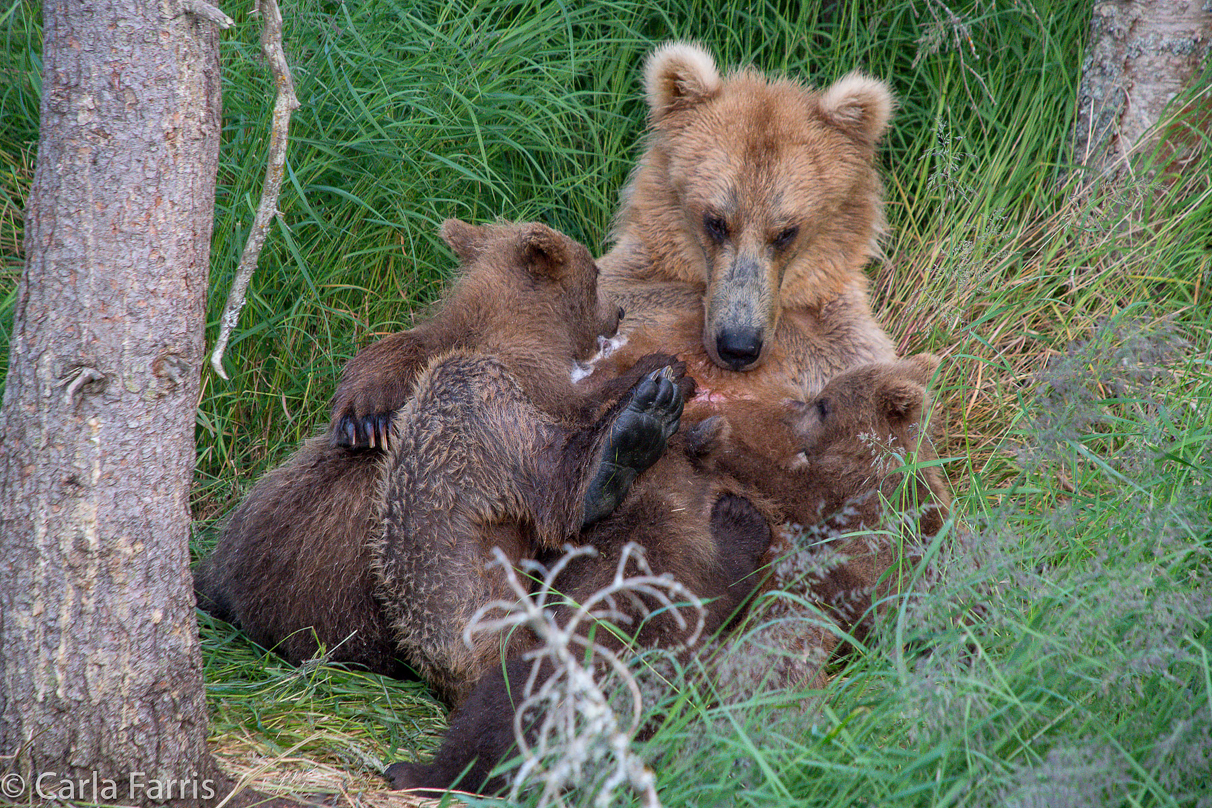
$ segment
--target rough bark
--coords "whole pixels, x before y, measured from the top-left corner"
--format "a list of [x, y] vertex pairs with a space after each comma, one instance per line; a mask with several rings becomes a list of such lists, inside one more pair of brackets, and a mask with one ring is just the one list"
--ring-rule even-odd
[[195, 458], [194, 436], [218, 150], [220, 93], [217, 26], [186, 11], [182, 0], [48, 0], [44, 4], [44, 78], [37, 166], [26, 214], [25, 266], [15, 308], [10, 365], [0, 421], [0, 518], [5, 562], [0, 567], [0, 756], [15, 756], [3, 798], [38, 803], [48, 796], [104, 801], [204, 803], [218, 784], [206, 747], [206, 715], [193, 599], [188, 569], [188, 494]]
[[1212, 36], [1212, 3], [1207, 0], [1104, 0], [1095, 4], [1079, 96], [1078, 118], [1074, 140], [1074, 160], [1091, 168], [1090, 178], [1117, 177], [1130, 170], [1134, 157], [1150, 153], [1157, 142], [1148, 136], [1162, 122], [1167, 145], [1165, 170], [1182, 170], [1184, 148], [1199, 148], [1201, 137], [1195, 130], [1210, 132], [1207, 93], [1183, 110], [1170, 110], [1175, 121], [1167, 127], [1161, 119], [1171, 101], [1203, 76]]

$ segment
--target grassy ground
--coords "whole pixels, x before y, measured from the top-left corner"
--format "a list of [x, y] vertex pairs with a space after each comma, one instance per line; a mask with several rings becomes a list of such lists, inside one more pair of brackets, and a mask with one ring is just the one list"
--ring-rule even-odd
[[[304, 2], [286, 7], [288, 46], [303, 107], [296, 115], [281, 210], [226, 360], [230, 383], [207, 371], [198, 415], [197, 550], [213, 541], [213, 525], [257, 478], [324, 422], [326, 403], [342, 363], [377, 333], [400, 329], [447, 277], [453, 260], [436, 239], [436, 224], [446, 217], [540, 219], [602, 251], [619, 190], [641, 148], [640, 60], [652, 44], [675, 36], [702, 40], [727, 65], [747, 62], [823, 84], [858, 66], [891, 82], [901, 103], [882, 153], [891, 225], [886, 261], [871, 269], [876, 310], [903, 352], [931, 350], [946, 358], [937, 394], [958, 518], [945, 537], [951, 550], [931, 593], [901, 603], [873, 647], [839, 668], [824, 699], [761, 698], [737, 707], [686, 710], [644, 748], [666, 805], [1212, 805], [1206, 781], [1212, 766], [1212, 564], [1212, 377], [1208, 365], [1212, 336], [1212, 151], [1204, 139], [1192, 165], [1178, 177], [1142, 172], [1113, 192], [1078, 193], [1083, 176], [1067, 154], [1087, 21], [1062, 2], [880, 3], [764, 4], [679, 1], [662, 12], [631, 1], [576, 7], [548, 0]], [[432, 750], [445, 716], [421, 687], [323, 666], [290, 669], [203, 616], [202, 629], [216, 750], [236, 771], [290, 793], [343, 790], [350, 801], [389, 804], [373, 775], [384, 762]], [[238, 25], [224, 35], [224, 126], [209, 310], [212, 337], [260, 189], [271, 103], [268, 75], [257, 58], [258, 23], [243, 1], [225, 6]], [[19, 262], [20, 212], [32, 173], [38, 102], [37, 19], [19, 2], [5, 12], [0, 87], [0, 345], [6, 345]]]

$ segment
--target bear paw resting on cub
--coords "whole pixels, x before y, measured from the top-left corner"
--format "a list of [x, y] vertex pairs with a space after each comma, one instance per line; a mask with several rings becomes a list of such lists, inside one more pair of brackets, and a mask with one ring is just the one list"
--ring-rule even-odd
[[[836, 375], [810, 402], [728, 402], [719, 407], [719, 416], [689, 430], [686, 452], [694, 468], [680, 470], [700, 479], [735, 479], [772, 501], [776, 513], [761, 513], [746, 499], [723, 497], [716, 500], [714, 519], [739, 525], [752, 518], [751, 534], [760, 534], [769, 517], [818, 528], [810, 533], [820, 541], [804, 542], [788, 536], [768, 546], [762, 560], [790, 593], [831, 613], [839, 626], [833, 631], [816, 629], [793, 613], [782, 597], [752, 618], [758, 627], [739, 636], [718, 637], [704, 653], [718, 691], [746, 696], [770, 687], [801, 688], [822, 684], [819, 671], [837, 643], [837, 633], [861, 634], [871, 623], [871, 611], [899, 588], [900, 580], [885, 575], [899, 554], [883, 530], [905, 513], [915, 516], [914, 535], [927, 536], [939, 531], [951, 501], [926, 432], [927, 386], [939, 361], [925, 354], [898, 361], [860, 366]], [[517, 656], [487, 673], [464, 707], [452, 714], [450, 730], [432, 764], [396, 763], [385, 774], [394, 787], [440, 792], [455, 785], [495, 793], [509, 785], [503, 777], [489, 778], [496, 765], [517, 751], [514, 713], [533, 669], [529, 661]], [[593, 591], [593, 577], [576, 579], [573, 588], [580, 598]], [[777, 569], [781, 566], [804, 566], [810, 573], [798, 578]], [[742, 541], [720, 548], [725, 557], [737, 557]], [[673, 449], [652, 470], [675, 461]], [[650, 648], [654, 643], [640, 635], [636, 645]], [[597, 584], [609, 583], [600, 574], [609, 565], [600, 565]], [[907, 471], [905, 457], [917, 458]]]
[[683, 406], [683, 399], [677, 387], [672, 382], [674, 375], [672, 367], [665, 367], [644, 379], [632, 392], [604, 439], [596, 472], [586, 491], [583, 502], [583, 526], [587, 527], [612, 514], [629, 490], [637, 475], [654, 464], [660, 457], [670, 436], [676, 431]]

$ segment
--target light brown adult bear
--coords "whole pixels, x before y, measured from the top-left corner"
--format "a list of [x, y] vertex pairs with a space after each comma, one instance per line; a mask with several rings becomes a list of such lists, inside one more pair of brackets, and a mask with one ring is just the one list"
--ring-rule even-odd
[[814, 395], [833, 374], [857, 364], [895, 359], [894, 347], [871, 313], [863, 267], [878, 251], [877, 240], [883, 228], [881, 185], [874, 164], [876, 146], [888, 123], [894, 103], [883, 82], [853, 72], [822, 91], [788, 79], [769, 79], [749, 68], [721, 77], [711, 56], [695, 44], [669, 43], [654, 50], [643, 71], [650, 126], [649, 145], [625, 191], [615, 227], [615, 247], [600, 260], [603, 286], [626, 310], [625, 334], [653, 330], [652, 343], [690, 323], [698, 338], [693, 344], [670, 343], [661, 348], [685, 360], [703, 395], [754, 394], [771, 388], [791, 390], [800, 400]]
[[[895, 591], [901, 579], [884, 575], [900, 558], [885, 532], [907, 513], [912, 521], [910, 536], [927, 537], [939, 531], [950, 505], [950, 495], [936, 466], [923, 414], [930, 408], [926, 388], [939, 362], [926, 354], [895, 362], [862, 365], [834, 376], [817, 396], [806, 402], [725, 401], [716, 411], [728, 425], [712, 432], [694, 450], [694, 478], [707, 479], [721, 475], [746, 482], [777, 505], [777, 517], [798, 525], [771, 545], [764, 559], [790, 597], [765, 600], [763, 609], [751, 617], [755, 628], [718, 637], [705, 651], [714, 691], [745, 698], [773, 687], [796, 689], [823, 685], [822, 666], [837, 646], [839, 634], [860, 634], [870, 624], [872, 607]], [[452, 715], [450, 730], [431, 764], [395, 763], [384, 774], [394, 787], [439, 792], [454, 786], [496, 793], [508, 787], [507, 778], [491, 775], [497, 764], [516, 751], [515, 713], [533, 669], [528, 659], [517, 656], [490, 670], [473, 691], [466, 705]], [[811, 622], [811, 605], [818, 606], [835, 621]], [[671, 463], [672, 451], [653, 470]], [[910, 457], [916, 459], [911, 471], [902, 470]]]
[[[627, 313], [621, 329], [636, 345], [625, 350], [617, 366], [626, 367], [653, 348], [685, 360], [701, 397], [810, 398], [834, 374], [859, 363], [895, 360], [893, 344], [872, 316], [863, 267], [878, 251], [877, 240], [884, 226], [880, 180], [874, 165], [877, 144], [887, 126], [894, 102], [883, 82], [854, 73], [819, 91], [789, 79], [769, 79], [749, 68], [721, 77], [711, 56], [694, 44], [670, 43], [654, 50], [644, 68], [650, 127], [649, 145], [622, 197], [614, 234], [616, 246], [600, 260], [602, 287]], [[344, 446], [375, 446], [376, 432], [405, 401], [393, 344], [387, 340], [353, 361], [333, 403], [334, 438]]]

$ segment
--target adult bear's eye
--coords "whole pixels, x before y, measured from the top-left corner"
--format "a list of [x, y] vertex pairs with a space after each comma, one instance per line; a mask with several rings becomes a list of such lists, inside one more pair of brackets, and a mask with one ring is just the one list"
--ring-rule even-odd
[[721, 243], [727, 239], [729, 234], [727, 224], [723, 218], [714, 214], [709, 213], [704, 215], [704, 227], [709, 236], [717, 243]]
[[772, 243], [776, 250], [782, 250], [789, 246], [798, 234], [798, 227], [794, 226], [784, 229], [776, 236]]
[[829, 415], [831, 411], [831, 407], [828, 400], [821, 398], [816, 400], [816, 406], [817, 412], [821, 420], [825, 420]]

